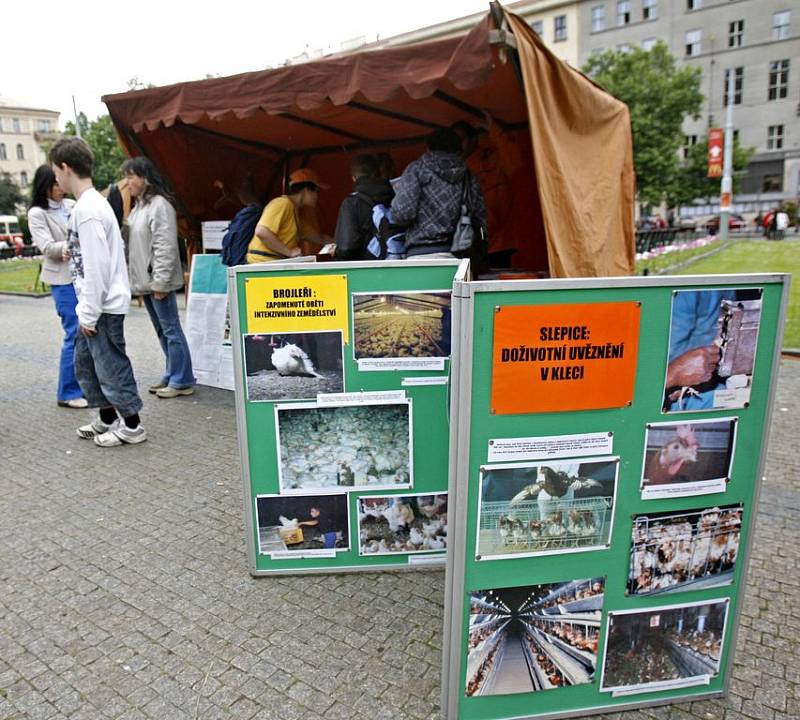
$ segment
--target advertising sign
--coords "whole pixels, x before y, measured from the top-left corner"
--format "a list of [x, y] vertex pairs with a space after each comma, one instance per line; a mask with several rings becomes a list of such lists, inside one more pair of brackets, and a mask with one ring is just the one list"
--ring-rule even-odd
[[707, 177], [712, 178], [717, 178], [722, 177], [723, 171], [724, 143], [724, 130], [721, 128], [710, 128], [708, 138], [708, 149], [707, 153], [708, 165]]

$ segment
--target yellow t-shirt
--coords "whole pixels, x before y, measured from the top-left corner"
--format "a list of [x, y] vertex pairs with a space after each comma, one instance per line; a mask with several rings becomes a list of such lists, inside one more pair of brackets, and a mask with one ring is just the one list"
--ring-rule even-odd
[[[292, 201], [286, 196], [276, 197], [266, 205], [259, 220], [258, 225], [268, 229], [283, 243], [290, 249], [298, 247], [300, 239], [300, 230], [297, 223], [297, 215]], [[255, 234], [248, 246], [247, 263], [254, 263], [268, 262], [285, 258], [272, 252]]]

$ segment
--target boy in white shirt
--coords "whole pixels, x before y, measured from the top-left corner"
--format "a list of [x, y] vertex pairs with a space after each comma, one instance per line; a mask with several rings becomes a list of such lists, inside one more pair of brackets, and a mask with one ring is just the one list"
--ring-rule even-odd
[[78, 435], [102, 447], [141, 443], [148, 438], [138, 414], [142, 406], [131, 364], [126, 353], [123, 324], [130, 302], [130, 291], [122, 238], [116, 218], [110, 205], [93, 187], [91, 176], [94, 160], [91, 149], [81, 138], [67, 137], [56, 142], [48, 155], [59, 184], [64, 191], [73, 194], [77, 200], [68, 223], [68, 247], [73, 281], [78, 299], [76, 310], [80, 325], [75, 347], [75, 370], [78, 381], [90, 407], [99, 408], [99, 417], [91, 423], [77, 429]]

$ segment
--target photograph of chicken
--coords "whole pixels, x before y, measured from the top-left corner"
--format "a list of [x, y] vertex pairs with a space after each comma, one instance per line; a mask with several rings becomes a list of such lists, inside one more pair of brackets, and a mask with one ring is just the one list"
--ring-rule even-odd
[[636, 516], [633, 523], [628, 590], [629, 595], [643, 595], [662, 594], [676, 591], [704, 589], [732, 584], [739, 547], [743, 512], [741, 504], [675, 513], [662, 512]]
[[726, 482], [730, 475], [735, 445], [737, 418], [721, 418], [711, 421], [689, 421], [682, 423], [653, 423], [647, 425], [643, 466], [642, 491], [643, 499], [697, 495], [724, 491]]
[[369, 293], [353, 293], [353, 320], [354, 356], [355, 360], [389, 358], [443, 358], [451, 356], [451, 291], [435, 291], [431, 292]]
[[302, 554], [327, 554], [331, 551], [337, 552], [350, 550], [348, 494], [342, 493], [335, 495], [301, 496], [260, 495], [255, 498], [258, 530], [258, 554], [295, 552]]
[[315, 399], [318, 394], [344, 392], [343, 355], [342, 331], [323, 331], [317, 332], [243, 335], [247, 396], [249, 402], [263, 401]]
[[484, 466], [481, 470], [481, 483], [476, 559], [493, 559], [605, 548], [610, 541], [619, 459], [605, 457], [536, 465], [520, 464]]
[[609, 612], [607, 624], [601, 691], [649, 692], [669, 688], [671, 684], [685, 687], [695, 679], [697, 685], [718, 674], [729, 604], [727, 598], [637, 611]]
[[411, 402], [393, 403], [322, 406], [312, 403], [279, 404], [275, 406], [277, 444], [279, 461], [279, 481], [281, 493], [323, 492], [344, 492], [357, 489], [387, 489], [406, 488], [412, 486], [411, 427]]
[[598, 656], [598, 642], [603, 604], [605, 579], [600, 577], [566, 582], [472, 591], [469, 598], [469, 621], [467, 646], [465, 692], [467, 697], [536, 692], [590, 683], [594, 681]]
[[384, 496], [363, 496], [358, 498], [359, 555], [429, 553], [433, 551], [445, 551], [447, 546], [447, 493]]

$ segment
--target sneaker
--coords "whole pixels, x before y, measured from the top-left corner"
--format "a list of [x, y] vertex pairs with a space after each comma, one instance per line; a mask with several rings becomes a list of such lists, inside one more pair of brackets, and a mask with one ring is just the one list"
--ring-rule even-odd
[[155, 392], [157, 397], [162, 398], [173, 398], [179, 396], [186, 396], [194, 394], [194, 387], [178, 388], [167, 386]]
[[106, 432], [99, 434], [94, 437], [95, 444], [102, 447], [112, 447], [127, 444], [139, 444], [147, 439], [146, 431], [141, 423], [135, 428], [129, 428], [122, 421], [118, 421], [115, 425]]
[[79, 427], [76, 431], [79, 437], [83, 439], [90, 439], [107, 432], [116, 426], [119, 421], [117, 420], [110, 425], [106, 424], [98, 416], [92, 423]]
[[76, 398], [65, 401], [57, 401], [58, 406], [63, 407], [74, 409], [83, 409], [88, 407], [88, 401], [84, 398]]
[[167, 383], [161, 381], [150, 386], [149, 385], [148, 391], [152, 394], [156, 394], [160, 390], [168, 387]]

